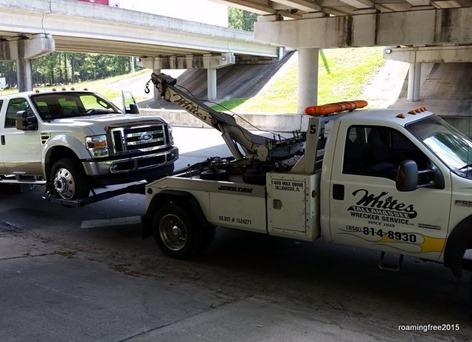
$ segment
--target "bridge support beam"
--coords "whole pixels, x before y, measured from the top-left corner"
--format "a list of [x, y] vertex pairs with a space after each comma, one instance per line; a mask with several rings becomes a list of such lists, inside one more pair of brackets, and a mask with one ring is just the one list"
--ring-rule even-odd
[[32, 77], [32, 73], [31, 60], [26, 58], [20, 57], [24, 55], [24, 41], [18, 41], [18, 53], [19, 57], [17, 59], [17, 76], [18, 88], [19, 92], [27, 91], [31, 91], [33, 87]]
[[17, 60], [17, 79], [19, 92], [24, 91], [32, 90], [32, 79], [31, 60], [37, 58], [41, 57], [55, 51], [55, 43], [50, 34], [37, 34], [30, 37], [21, 37], [14, 40], [4, 41], [0, 42], [0, 60]]
[[298, 90], [297, 113], [303, 114], [306, 107], [317, 104], [318, 80], [319, 48], [302, 48], [298, 50]]
[[217, 69], [215, 68], [208, 68], [207, 71], [207, 94], [208, 100], [214, 101], [213, 100], [217, 99]]
[[422, 63], [418, 63], [412, 62], [414, 63], [410, 63], [410, 66], [408, 76], [408, 83], [407, 100], [410, 101], [415, 102], [419, 101], [420, 97], [421, 83], [421, 73]]
[[235, 55], [232, 53], [223, 53], [220, 55], [203, 55], [203, 65], [207, 70], [207, 96], [208, 100], [216, 100], [218, 96], [217, 93], [217, 70], [224, 67], [235, 64]]
[[408, 83], [407, 100], [415, 102], [420, 100], [421, 90], [421, 85], [425, 79], [422, 75], [425, 67], [431, 66], [435, 63], [472, 63], [472, 46], [428, 46], [426, 47], [388, 47], [384, 49], [383, 55], [385, 59], [404, 62], [410, 65], [408, 77]]
[[444, 44], [472, 44], [472, 25], [466, 25], [472, 21], [472, 7], [462, 7], [460, 8], [438, 9], [430, 8], [430, 9], [401, 12], [375, 13], [349, 16], [311, 17], [301, 20], [287, 20], [283, 21], [276, 17], [261, 18], [255, 24], [254, 36], [256, 40], [272, 43], [281, 46], [289, 46], [295, 48], [328, 48], [380, 46], [422, 45], [431, 44], [437, 45]]

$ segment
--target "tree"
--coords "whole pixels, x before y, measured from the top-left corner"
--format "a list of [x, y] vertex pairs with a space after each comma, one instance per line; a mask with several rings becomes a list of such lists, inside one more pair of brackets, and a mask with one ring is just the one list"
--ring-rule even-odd
[[254, 24], [257, 20], [257, 15], [254, 13], [235, 8], [230, 7], [228, 12], [229, 26], [230, 28], [243, 30], [248, 31], [254, 31]]
[[[55, 85], [73, 83], [116, 76], [128, 73], [136, 70], [136, 59], [125, 56], [118, 56], [78, 53], [54, 52], [40, 58], [32, 60], [32, 79], [34, 85]], [[0, 61], [0, 77], [5, 77], [7, 87], [15, 87], [17, 84], [16, 62], [12, 61]]]
[[16, 63], [12, 61], [1, 61], [0, 64], [0, 77], [4, 77], [6, 82], [6, 87], [15, 87], [17, 84], [17, 78]]
[[[72, 82], [100, 79], [125, 74], [134, 70], [136, 66], [130, 64], [130, 58], [127, 56], [118, 56], [78, 53], [54, 52], [32, 61], [33, 84], [66, 84]], [[136, 60], [132, 59], [133, 63]]]

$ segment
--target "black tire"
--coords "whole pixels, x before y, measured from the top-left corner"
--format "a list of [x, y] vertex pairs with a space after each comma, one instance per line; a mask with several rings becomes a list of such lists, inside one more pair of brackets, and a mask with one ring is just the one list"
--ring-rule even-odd
[[256, 169], [249, 169], [243, 174], [242, 178], [245, 183], [257, 185], [265, 185], [266, 181], [266, 172], [261, 171]]
[[204, 230], [198, 224], [198, 220], [190, 214], [188, 210], [184, 210], [178, 204], [172, 203], [168, 203], [159, 208], [153, 218], [152, 225], [152, 230], [154, 238], [158, 246], [164, 254], [170, 257], [178, 259], [187, 259], [196, 255], [202, 251], [209, 237], [205, 234]]
[[91, 188], [90, 182], [78, 160], [70, 158], [64, 158], [66, 159], [61, 159], [55, 162], [51, 170], [50, 180], [58, 197], [69, 200], [87, 198]]

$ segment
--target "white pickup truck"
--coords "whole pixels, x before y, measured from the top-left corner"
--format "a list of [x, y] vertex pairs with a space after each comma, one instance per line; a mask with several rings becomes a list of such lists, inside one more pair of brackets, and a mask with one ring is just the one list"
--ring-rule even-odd
[[55, 196], [67, 200], [86, 198], [94, 187], [143, 180], [153, 180], [171, 173], [178, 158], [178, 150], [174, 145], [171, 128], [165, 121], [158, 117], [140, 116], [136, 105], [130, 104], [130, 109], [125, 113], [109, 101], [95, 93], [87, 91], [68, 90], [68, 91], [25, 92], [0, 97], [0, 183], [46, 185], [47, 196]]
[[[146, 185], [146, 197], [147, 209], [143, 219], [145, 235], [153, 235], [158, 245], [165, 254], [178, 258], [188, 258], [201, 251], [212, 239], [215, 227], [224, 227], [308, 241], [320, 238], [333, 243], [366, 248], [380, 251], [380, 267], [386, 269], [400, 269], [403, 254], [443, 263], [458, 277], [463, 269], [472, 270], [472, 264], [465, 251], [472, 249], [472, 140], [423, 107], [412, 110], [353, 110], [366, 105], [365, 101], [310, 107], [307, 112], [319, 115], [308, 116], [304, 146], [300, 150], [300, 135], [286, 140], [251, 136], [228, 115], [204, 106], [175, 86], [175, 81], [163, 75], [153, 75], [153, 81], [165, 99], [182, 105], [188, 112], [220, 130], [234, 157], [229, 158], [215, 158], [189, 167]], [[388, 262], [384, 258], [387, 252], [398, 256]]]

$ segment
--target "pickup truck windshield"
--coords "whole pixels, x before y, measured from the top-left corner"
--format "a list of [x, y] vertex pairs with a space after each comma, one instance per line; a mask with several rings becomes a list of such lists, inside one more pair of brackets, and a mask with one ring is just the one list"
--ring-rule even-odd
[[84, 116], [105, 114], [118, 113], [123, 113], [115, 105], [93, 93], [87, 92], [57, 92], [59, 93], [37, 94], [30, 97], [41, 118], [46, 121], [62, 118], [66, 118]]
[[455, 173], [461, 176], [470, 176], [472, 173], [464, 173], [467, 169], [472, 167], [472, 141], [466, 136], [437, 116], [431, 116], [423, 120], [411, 124], [407, 126], [408, 130], [424, 144]]

